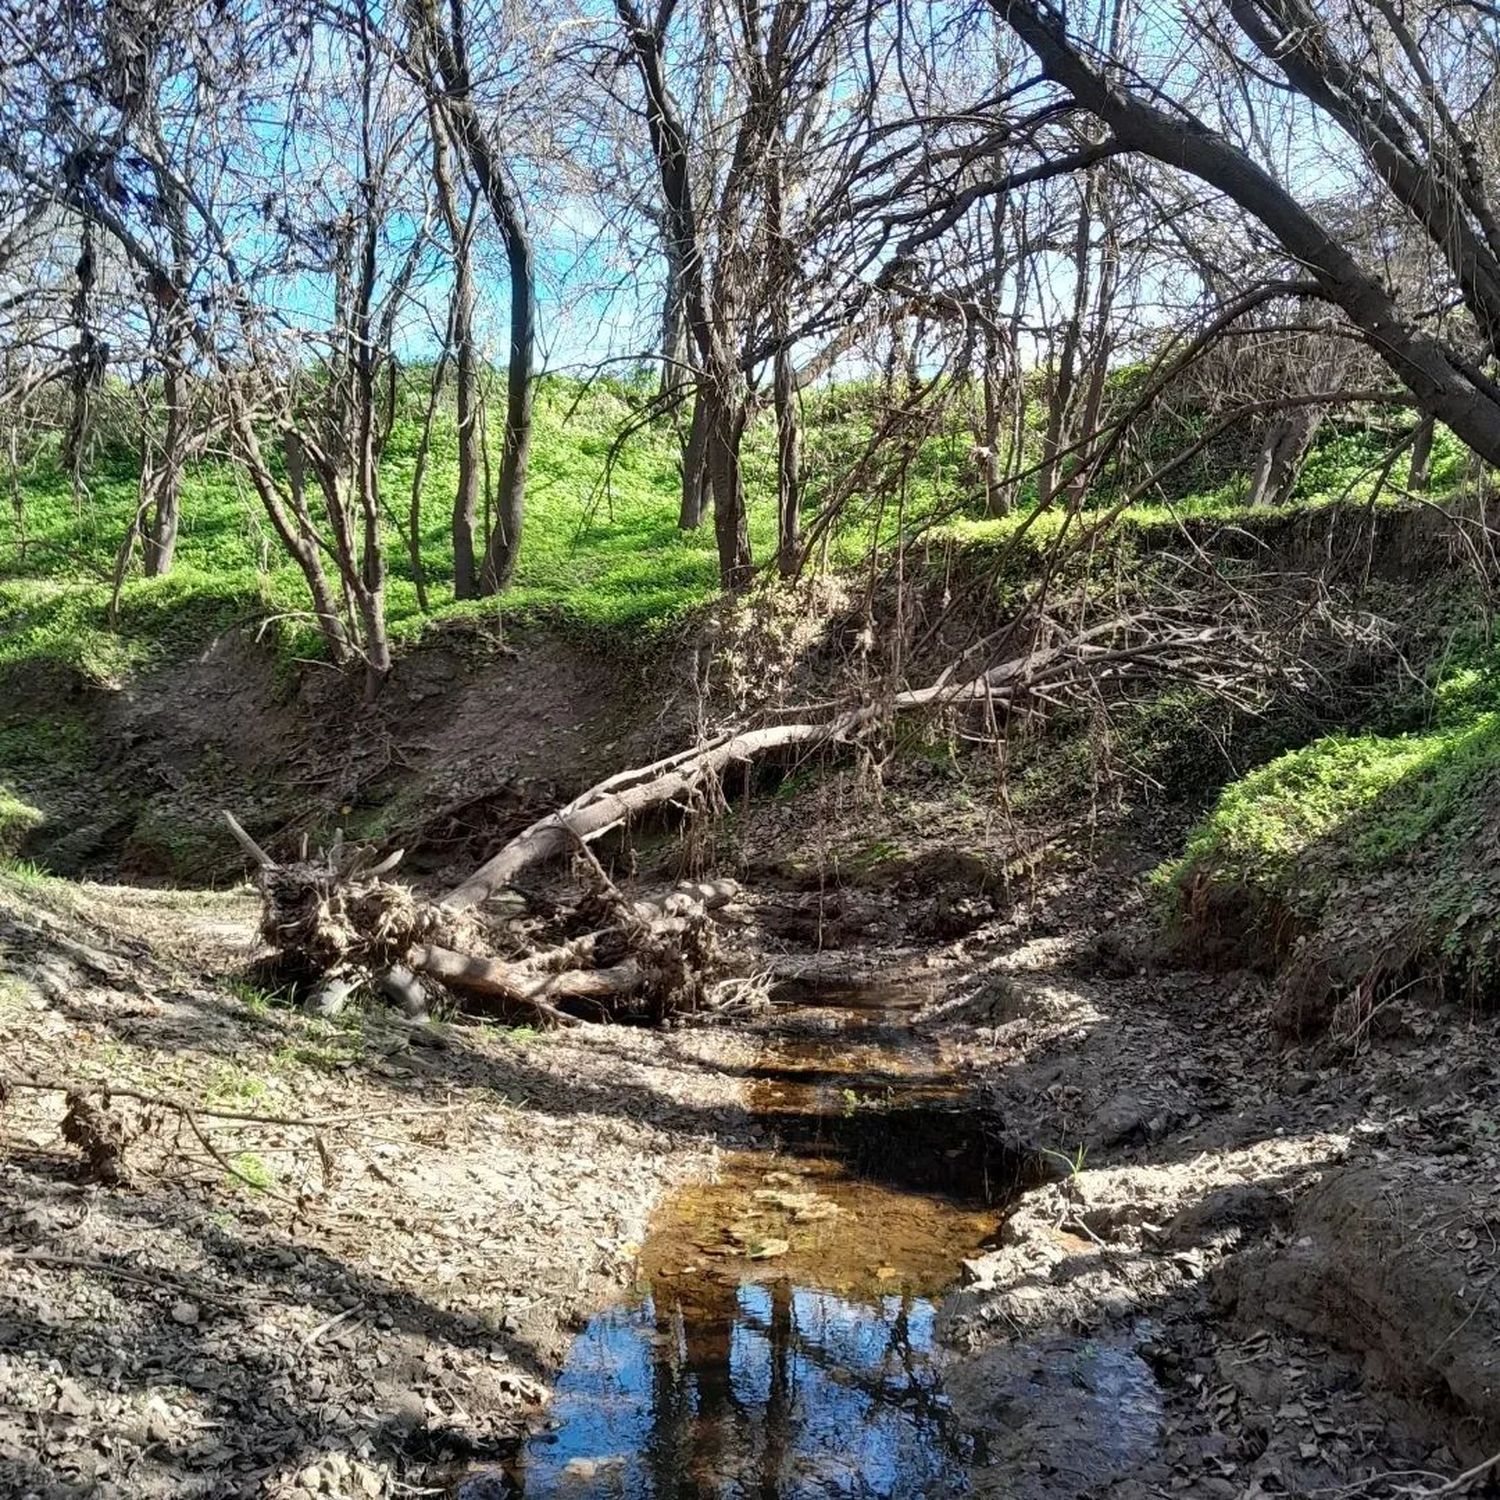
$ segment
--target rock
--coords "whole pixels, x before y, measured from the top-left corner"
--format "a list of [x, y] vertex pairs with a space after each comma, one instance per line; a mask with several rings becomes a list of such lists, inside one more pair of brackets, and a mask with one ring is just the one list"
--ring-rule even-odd
[[426, 1408], [422, 1398], [413, 1391], [405, 1390], [397, 1393], [391, 1398], [385, 1417], [388, 1423], [399, 1430], [408, 1431], [421, 1427], [426, 1419]]
[[1299, 1200], [1288, 1245], [1241, 1257], [1226, 1269], [1222, 1289], [1228, 1301], [1254, 1322], [1270, 1318], [1363, 1355], [1380, 1381], [1419, 1397], [1437, 1392], [1466, 1419], [1449, 1424], [1465, 1445], [1463, 1457], [1484, 1458], [1500, 1439], [1500, 1309], [1475, 1275], [1458, 1233], [1475, 1212], [1472, 1184], [1427, 1180], [1399, 1161], [1333, 1170]]
[[1144, 1143], [1150, 1136], [1149, 1119], [1155, 1111], [1151, 1104], [1130, 1093], [1121, 1093], [1110, 1098], [1095, 1112], [1088, 1131], [1087, 1144], [1092, 1148]]
[[174, 1304], [171, 1310], [171, 1317], [176, 1323], [187, 1326], [197, 1325], [200, 1320], [199, 1308], [189, 1301], [183, 1300]]
[[54, 1409], [62, 1415], [83, 1418], [93, 1414], [95, 1407], [95, 1403], [77, 1382], [65, 1379], [61, 1385]]

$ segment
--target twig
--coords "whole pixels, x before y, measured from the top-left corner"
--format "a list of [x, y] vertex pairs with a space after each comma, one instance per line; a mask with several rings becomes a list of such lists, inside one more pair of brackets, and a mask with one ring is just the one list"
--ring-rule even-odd
[[276, 868], [275, 863], [270, 857], [248, 834], [232, 813], [227, 810], [221, 810], [221, 816], [235, 839], [260, 868], [267, 870]]
[[1428, 1500], [1432, 1497], [1456, 1493], [1472, 1482], [1483, 1477], [1500, 1464], [1500, 1452], [1498, 1452], [1448, 1481], [1437, 1489], [1431, 1491], [1409, 1488], [1404, 1492]]
[[301, 1341], [304, 1348], [312, 1346], [324, 1335], [339, 1324], [363, 1309], [364, 1304], [360, 1303], [329, 1318], [310, 1331]]
[[266, 1183], [258, 1182], [228, 1160], [205, 1136], [193, 1115], [189, 1112], [182, 1116], [198, 1142], [218, 1166], [230, 1176], [256, 1192], [293, 1207], [297, 1207], [297, 1200], [283, 1193], [271, 1189]]
[[153, 1290], [168, 1288], [204, 1302], [230, 1307], [247, 1300], [269, 1300], [262, 1298], [231, 1297], [209, 1291], [193, 1283], [184, 1281], [159, 1271], [147, 1275], [120, 1267], [104, 1260], [34, 1251], [0, 1251], [0, 1257], [12, 1263], [33, 1264], [50, 1268], [83, 1270], [142, 1285]]

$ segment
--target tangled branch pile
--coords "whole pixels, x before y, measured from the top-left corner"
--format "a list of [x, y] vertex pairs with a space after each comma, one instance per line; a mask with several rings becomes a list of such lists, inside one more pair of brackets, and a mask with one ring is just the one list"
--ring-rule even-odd
[[[656, 1021], [741, 1000], [754, 982], [732, 980], [712, 913], [734, 898], [732, 882], [680, 888], [661, 901], [632, 901], [617, 889], [588, 849], [589, 842], [657, 807], [701, 805], [726, 771], [772, 752], [816, 753], [877, 732], [895, 716], [914, 712], [975, 714], [991, 727], [1079, 692], [1097, 693], [1143, 674], [1168, 675], [1230, 692], [1243, 683], [1254, 634], [1223, 620], [1207, 626], [1170, 610], [1115, 616], [1088, 627], [1036, 612], [951, 662], [932, 682], [802, 720], [738, 727], [662, 760], [609, 777], [525, 829], [436, 903], [382, 877], [395, 868], [400, 852], [375, 865], [367, 852], [334, 849], [322, 859], [278, 865], [225, 813], [230, 829], [260, 868], [264, 937], [280, 953], [347, 989], [362, 977], [402, 1003], [425, 982], [437, 982], [473, 1002], [524, 1010], [563, 1022], [598, 1019]], [[561, 937], [542, 948], [486, 927], [479, 909], [526, 870], [572, 852], [579, 857], [586, 889]], [[1013, 653], [996, 662], [984, 654], [1004, 648]]]

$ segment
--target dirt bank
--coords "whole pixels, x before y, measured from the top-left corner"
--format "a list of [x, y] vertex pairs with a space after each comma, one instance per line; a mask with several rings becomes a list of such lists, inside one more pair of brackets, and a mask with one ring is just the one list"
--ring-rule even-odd
[[[386, 1495], [505, 1459], [548, 1419], [542, 1403], [581, 1323], [635, 1283], [652, 1210], [675, 1185], [709, 1179], [726, 1147], [738, 1165], [702, 1203], [839, 1194], [811, 1177], [783, 1186], [772, 1150], [796, 1151], [808, 1100], [821, 1097], [836, 1146], [883, 1141], [884, 1155], [840, 1158], [880, 1177], [878, 1221], [956, 1190], [987, 1220], [918, 1360], [940, 1379], [945, 1483], [997, 1496], [1391, 1494], [1481, 1459], [1500, 1437], [1494, 1264], [1497, 1075], [1491, 1023], [1432, 1009], [1402, 1012], [1356, 1050], [1275, 1050], [1260, 980], [1128, 968], [1135, 861], [1055, 862], [1022, 902], [889, 823], [897, 850], [816, 890], [769, 886], [735, 916], [737, 941], [814, 992], [905, 997], [898, 1027], [921, 1067], [890, 1073], [886, 1043], [811, 1011], [792, 1035], [777, 1018], [660, 1033], [602, 1028], [544, 1034], [445, 1024], [410, 1028], [376, 1011], [336, 1024], [304, 1017], [224, 975], [244, 968], [251, 913], [246, 895], [199, 896], [86, 886], [6, 884], [4, 1020], [19, 1074], [101, 1082], [219, 1110], [190, 1116], [116, 1095], [109, 1110], [139, 1135], [118, 1182], [101, 1181], [64, 1137], [61, 1093], [14, 1091], [6, 1109], [3, 1484], [37, 1495]], [[790, 1244], [784, 1275], [861, 1302], [859, 1278], [887, 1272], [867, 1247], [825, 1264], [797, 1230], [775, 1229]], [[953, 1110], [941, 1142], [905, 1134], [914, 1089]], [[1027, 1156], [1020, 1197], [982, 1210], [995, 1162]], [[647, 1275], [681, 1271], [687, 1240], [647, 1249]]]
[[1281, 1048], [1268, 1021], [1273, 996], [1258, 976], [1100, 969], [1099, 953], [1117, 954], [1132, 916], [1128, 892], [1094, 883], [1079, 890], [1059, 883], [1027, 930], [998, 936], [958, 993], [929, 1012], [955, 1067], [976, 1070], [988, 1105], [1049, 1155], [1058, 1180], [1018, 1200], [993, 1250], [968, 1265], [968, 1284], [949, 1297], [939, 1332], [950, 1351], [945, 1387], [989, 1455], [975, 1492], [1000, 1496], [1333, 1494], [1368, 1496], [1423, 1493], [1500, 1447], [1500, 1305], [1495, 1296], [1500, 1169], [1494, 1022], [1459, 1010], [1416, 1006], [1391, 1014], [1355, 1047]]

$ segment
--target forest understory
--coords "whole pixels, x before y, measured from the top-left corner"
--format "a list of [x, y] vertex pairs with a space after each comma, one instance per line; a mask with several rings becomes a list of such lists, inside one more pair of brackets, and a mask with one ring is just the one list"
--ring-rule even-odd
[[[1500, 1074], [1484, 992], [1413, 933], [1401, 957], [1309, 987], [1316, 923], [1271, 942], [1255, 920], [1247, 865], [1206, 900], [1212, 864], [1172, 871], [1226, 781], [1333, 728], [1386, 727], [1403, 652], [1431, 619], [1372, 621], [1382, 588], [1445, 533], [1424, 521], [1395, 534], [1343, 532], [1350, 568], [1318, 573], [1324, 615], [1297, 639], [1304, 680], [1266, 651], [1267, 695], [1255, 703], [1181, 697], [1185, 668], [1168, 661], [1145, 693], [1106, 704], [1078, 695], [1021, 736], [974, 735], [972, 713], [861, 732], [696, 782], [686, 805], [553, 851], [491, 901], [475, 951], [510, 967], [570, 944], [584, 975], [618, 971], [645, 930], [704, 933], [692, 979], [605, 1024], [595, 997], [427, 986], [405, 1009], [358, 988], [340, 1004], [263, 942], [261, 897], [217, 811], [230, 807], [282, 869], [326, 849], [353, 876], [407, 850], [378, 880], [428, 905], [568, 797], [775, 704], [837, 699], [861, 670], [866, 608], [825, 587], [816, 605], [716, 619], [627, 674], [542, 631], [503, 644], [451, 632], [401, 660], [387, 694], [342, 744], [317, 674], [289, 693], [244, 644], [223, 638], [150, 689], [13, 699], [14, 716], [60, 701], [110, 748], [98, 766], [40, 768], [24, 794], [51, 804], [38, 852], [71, 880], [12, 863], [0, 877], [0, 999], [8, 1043], [3, 1123], [0, 1489], [35, 1496], [632, 1494], [607, 1448], [569, 1458], [551, 1489], [526, 1480], [559, 1410], [547, 1404], [579, 1329], [648, 1280], [658, 1296], [693, 1277], [930, 1301], [950, 1469], [917, 1493], [1123, 1497], [1482, 1494], [1500, 1438], [1500, 1308], [1496, 1304]], [[921, 1224], [933, 1200], [961, 1204], [941, 1249], [869, 1246], [844, 1170]], [[914, 639], [907, 680], [929, 681], [978, 627], [950, 602], [936, 638], [919, 631], [921, 594], [899, 601]], [[1165, 585], [1186, 619], [1212, 614], [1219, 585], [1158, 557], [1138, 599]], [[1296, 559], [1331, 542], [1267, 523], [1281, 582], [1255, 606], [1274, 623]], [[785, 1090], [822, 1097], [814, 1131]]]

